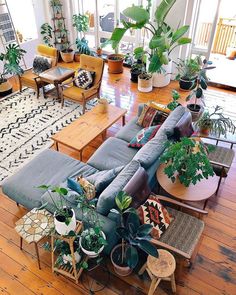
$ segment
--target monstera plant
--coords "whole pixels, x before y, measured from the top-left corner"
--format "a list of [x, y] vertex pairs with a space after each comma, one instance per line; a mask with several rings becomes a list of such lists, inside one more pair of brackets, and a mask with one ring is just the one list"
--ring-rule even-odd
[[[132, 29], [143, 29], [148, 30], [151, 34], [151, 38], [149, 44], [149, 58], [150, 62], [148, 70], [150, 73], [163, 72], [163, 65], [167, 65], [169, 62], [169, 56], [172, 51], [178, 46], [190, 43], [191, 39], [183, 36], [188, 31], [189, 27], [188, 25], [183, 26], [176, 29], [171, 28], [166, 22], [166, 17], [173, 6], [177, 0], [163, 0], [157, 8], [155, 12], [155, 21], [153, 22], [150, 14], [151, 0], [149, 0], [146, 8], [139, 6], [134, 5], [125, 9], [123, 13], [126, 18], [131, 21], [124, 20], [122, 21], [123, 27], [121, 28], [115, 28], [109, 41], [108, 42], [112, 45], [113, 49], [117, 48], [117, 47], [127, 30]], [[142, 46], [141, 50], [145, 50]]]

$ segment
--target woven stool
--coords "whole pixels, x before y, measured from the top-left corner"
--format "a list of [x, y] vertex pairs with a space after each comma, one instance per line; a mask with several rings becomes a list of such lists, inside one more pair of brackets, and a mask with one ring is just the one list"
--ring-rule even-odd
[[149, 275], [151, 279], [151, 284], [149, 290], [148, 295], [152, 295], [155, 291], [161, 280], [170, 281], [171, 283], [172, 290], [175, 294], [176, 290], [176, 287], [174, 273], [176, 267], [176, 263], [174, 258], [172, 254], [165, 250], [159, 249], [158, 251], [159, 255], [159, 259], [149, 255], [147, 259], [147, 261], [139, 271], [139, 275], [143, 274], [145, 270], [146, 270]]

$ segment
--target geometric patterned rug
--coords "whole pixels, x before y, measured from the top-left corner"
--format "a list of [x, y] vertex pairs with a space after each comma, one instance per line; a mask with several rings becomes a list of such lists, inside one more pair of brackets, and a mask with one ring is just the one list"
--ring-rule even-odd
[[[60, 102], [52, 98], [44, 98], [41, 95], [38, 100], [34, 90], [26, 88], [21, 92], [23, 93], [17, 92], [6, 97], [0, 100], [0, 184], [4, 179], [13, 174], [30, 160], [45, 149], [50, 147], [52, 143], [51, 136], [82, 115], [82, 108], [80, 104], [69, 101], [65, 101], [64, 107], [62, 109]], [[95, 99], [87, 103], [87, 109], [91, 109], [96, 104], [97, 100]]]

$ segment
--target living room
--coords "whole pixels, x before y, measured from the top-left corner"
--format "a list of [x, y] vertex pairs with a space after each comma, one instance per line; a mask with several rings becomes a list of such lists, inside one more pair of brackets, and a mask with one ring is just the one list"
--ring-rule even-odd
[[[222, 23], [221, 6], [226, 7], [227, 0], [213, 0], [206, 46], [198, 47], [196, 42], [206, 32], [205, 11], [207, 1], [171, 0], [90, 0], [31, 0], [17, 1], [9, 0], [0, 2], [0, 56], [1, 68], [0, 91], [0, 188], [0, 290], [4, 294], [223, 294], [236, 294], [236, 270], [235, 175], [236, 113], [234, 103], [236, 98], [233, 74], [225, 73], [223, 86], [207, 78], [218, 69], [212, 58], [212, 48], [217, 48], [225, 41], [222, 58], [234, 64], [236, 58], [233, 8], [227, 23]], [[220, 31], [231, 32], [226, 39]], [[230, 75], [230, 84], [224, 83]]]

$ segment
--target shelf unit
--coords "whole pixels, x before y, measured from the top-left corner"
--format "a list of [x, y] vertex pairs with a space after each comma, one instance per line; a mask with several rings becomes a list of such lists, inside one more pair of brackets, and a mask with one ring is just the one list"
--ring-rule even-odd
[[[53, 274], [55, 272], [63, 275], [72, 279], [77, 283], [83, 271], [82, 267], [78, 268], [77, 269], [76, 264], [74, 252], [74, 248], [73, 244], [76, 237], [62, 236], [56, 233], [52, 233], [51, 236], [51, 247], [52, 251], [51, 255], [52, 263], [52, 270]], [[59, 267], [55, 266], [55, 253], [54, 248], [55, 242], [56, 240], [60, 240], [65, 242], [69, 244], [70, 249], [72, 258], [72, 265], [67, 264], [58, 266]], [[83, 227], [82, 222], [78, 221], [77, 220], [77, 224], [75, 232], [77, 234], [81, 231]], [[88, 256], [84, 256], [83, 259], [81, 258], [82, 262], [86, 262], [88, 260]]]
[[69, 43], [68, 36], [68, 31], [65, 24], [65, 18], [63, 15], [63, 5], [58, 1], [59, 2], [55, 5], [51, 5], [53, 17], [52, 16], [54, 39], [54, 43], [55, 47], [59, 50], [63, 50]]

